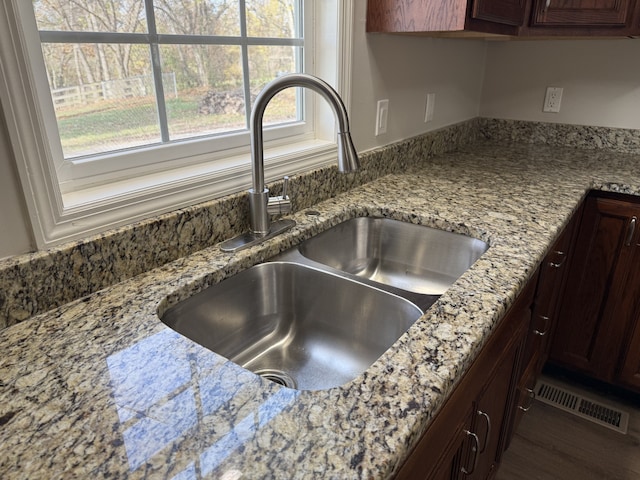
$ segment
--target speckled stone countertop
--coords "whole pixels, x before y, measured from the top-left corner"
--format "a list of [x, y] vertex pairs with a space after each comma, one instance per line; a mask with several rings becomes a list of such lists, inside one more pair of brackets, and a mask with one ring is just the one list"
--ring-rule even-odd
[[[292, 231], [262, 245], [231, 255], [212, 246], [0, 331], [0, 419], [0, 478], [226, 478], [388, 478], [396, 471], [528, 279], [587, 191], [592, 188], [640, 195], [640, 155], [531, 145], [504, 146], [476, 143], [457, 152], [438, 156], [408, 171], [388, 175], [313, 206], [321, 214], [310, 217], [303, 211], [291, 216], [299, 223]], [[180, 336], [159, 321], [158, 310], [267, 258], [347, 218], [366, 215], [385, 216], [475, 236], [490, 243], [490, 249], [365, 373], [344, 386], [324, 391], [296, 391], [269, 382]]]

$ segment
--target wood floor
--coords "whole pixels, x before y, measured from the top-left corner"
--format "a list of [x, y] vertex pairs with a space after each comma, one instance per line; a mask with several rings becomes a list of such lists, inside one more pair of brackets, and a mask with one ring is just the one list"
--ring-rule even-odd
[[601, 402], [627, 410], [630, 414], [628, 433], [624, 435], [575, 416], [551, 406], [536, 401], [530, 410], [524, 417], [510, 446], [503, 459], [495, 480], [640, 480], [640, 405], [607, 397], [600, 397], [593, 392], [571, 386], [572, 389], [591, 398], [600, 399]]

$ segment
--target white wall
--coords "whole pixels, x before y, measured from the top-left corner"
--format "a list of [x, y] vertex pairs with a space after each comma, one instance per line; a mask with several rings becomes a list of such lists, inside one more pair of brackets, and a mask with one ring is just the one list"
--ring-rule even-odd
[[[611, 127], [640, 129], [640, 39], [616, 40], [542, 41], [491, 42], [488, 46], [485, 77], [480, 114], [485, 117]], [[543, 113], [542, 109], [546, 86], [564, 87], [560, 113]]]
[[[353, 83], [351, 101], [351, 129], [356, 147], [361, 151], [390, 143], [478, 116], [483, 82], [486, 43], [478, 40], [446, 39], [365, 33], [366, 13], [366, 1], [357, 1], [355, 9], [353, 68]], [[374, 136], [377, 101], [381, 99], [389, 99], [388, 133], [378, 136]], [[434, 120], [424, 124], [426, 93], [436, 93]]]
[[13, 158], [13, 153], [10, 146], [4, 118], [0, 115], [0, 258], [32, 251], [34, 243], [31, 238], [31, 230], [21, 188]]

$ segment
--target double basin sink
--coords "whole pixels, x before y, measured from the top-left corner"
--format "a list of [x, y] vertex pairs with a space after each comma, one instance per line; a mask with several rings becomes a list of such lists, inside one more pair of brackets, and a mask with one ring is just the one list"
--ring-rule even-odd
[[261, 264], [254, 266], [171, 307], [161, 317], [162, 322], [181, 334], [249, 370], [284, 386], [301, 390], [322, 390], [342, 385], [362, 373], [384, 353], [489, 247], [485, 242], [467, 236], [385, 218], [360, 217], [346, 221]]

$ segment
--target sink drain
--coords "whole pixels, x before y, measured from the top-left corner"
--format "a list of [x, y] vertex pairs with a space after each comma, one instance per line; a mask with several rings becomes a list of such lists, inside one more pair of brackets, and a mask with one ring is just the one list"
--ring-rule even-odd
[[286, 373], [282, 371], [273, 369], [262, 369], [254, 372], [255, 373], [260, 376], [277, 384], [290, 388], [297, 388], [297, 385], [294, 379]]

